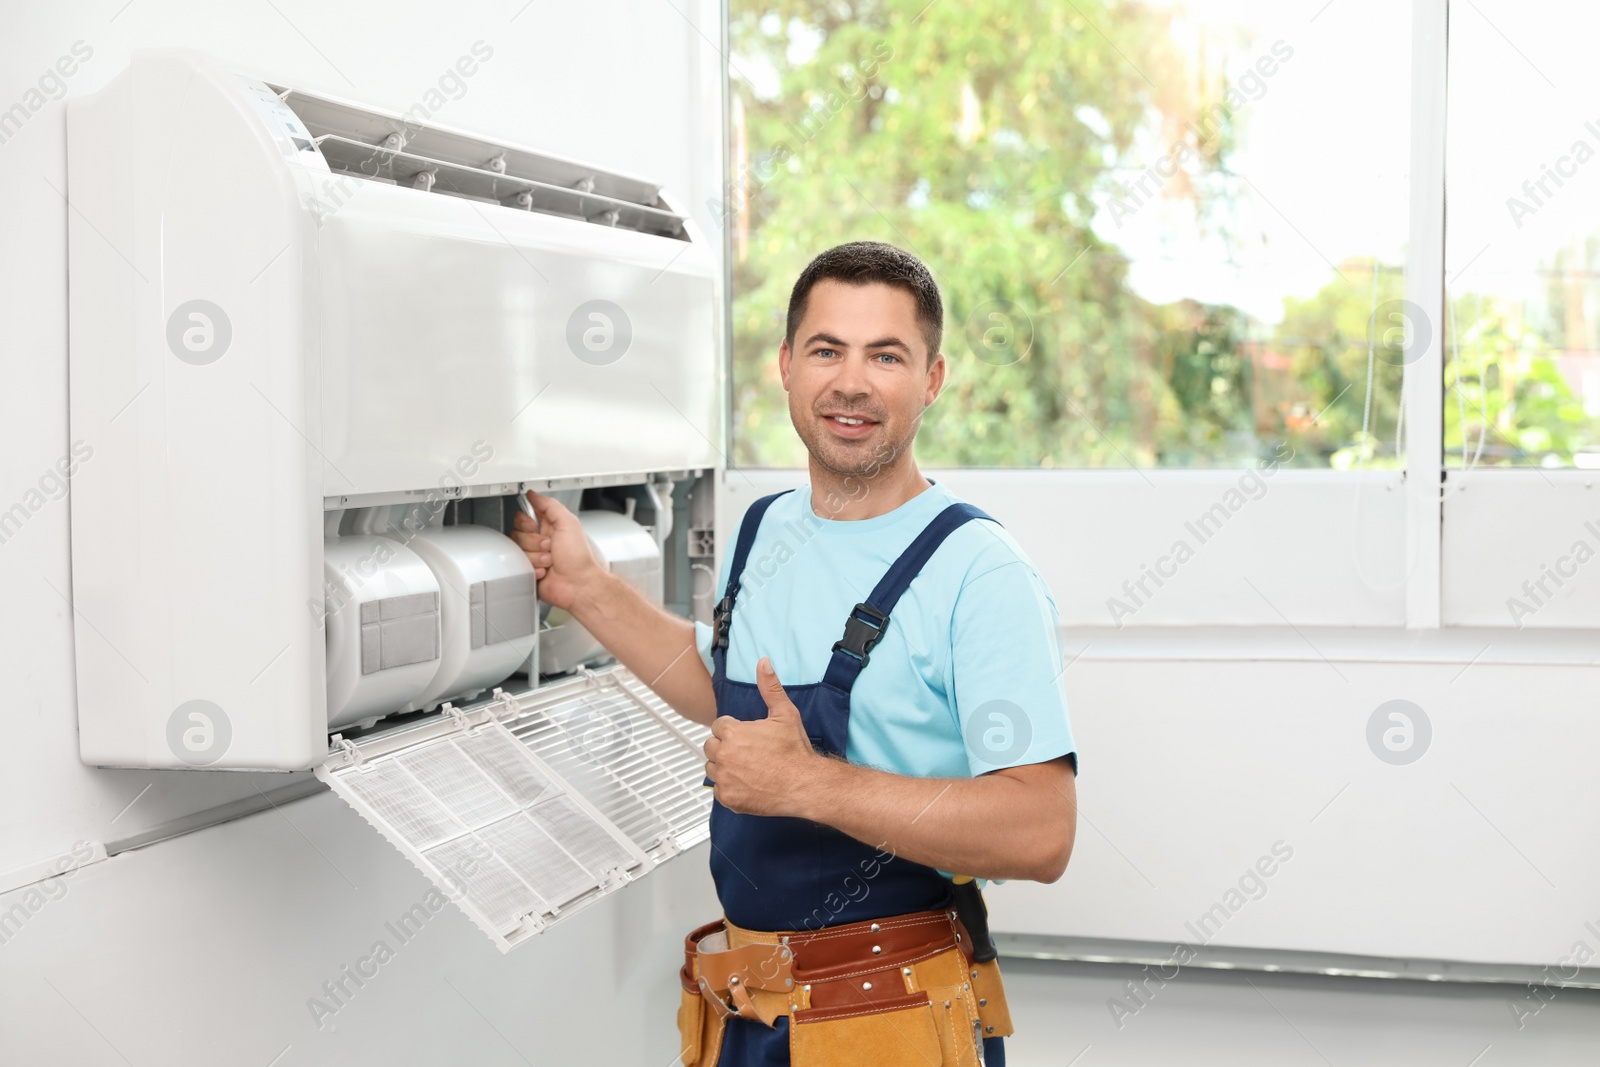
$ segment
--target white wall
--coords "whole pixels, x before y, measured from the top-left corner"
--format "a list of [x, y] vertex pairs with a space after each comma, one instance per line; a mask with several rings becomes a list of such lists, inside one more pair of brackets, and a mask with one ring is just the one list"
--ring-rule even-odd
[[[48, 899], [0, 949], [0, 1062], [18, 1066], [164, 1064], [185, 1065], [430, 1064], [514, 1065], [568, 1063], [665, 1065], [676, 1056], [677, 973], [685, 931], [717, 914], [703, 844], [504, 956], [463, 914], [448, 904], [400, 938], [391, 927], [430, 894], [431, 883], [334, 795], [322, 795], [91, 865], [56, 883]], [[322, 988], [365, 957], [369, 977], [339, 1005]], [[336, 1010], [314, 1015], [313, 997]], [[0, 899], [2, 909], [22, 898], [20, 890]], [[380, 940], [391, 958], [375, 960]]]
[[[1010, 883], [986, 891], [995, 931], [1507, 965], [1556, 963], [1581, 940], [1600, 959], [1600, 851], [1600, 809], [1593, 803], [1594, 753], [1600, 750], [1600, 644], [1592, 630], [1452, 629], [1428, 632], [1376, 626], [1164, 626], [1160, 598], [1123, 627], [1073, 625], [1065, 630], [1066, 692], [1081, 761], [1079, 838], [1072, 864], [1058, 884]], [[1068, 472], [933, 471], [931, 475], [1002, 522], [1038, 565], [1067, 621], [1080, 622], [1149, 554], [1106, 542], [1104, 478]], [[1285, 611], [1315, 609], [1304, 588], [1325, 586], [1328, 575], [1296, 573], [1279, 551], [1294, 525], [1268, 502], [1240, 515], [1158, 594], [1166, 604], [1197, 606], [1195, 588], [1241, 585], [1244, 575], [1270, 591]], [[1368, 747], [1368, 722], [1380, 706], [1397, 699], [1413, 702], [1431, 722], [1432, 738], [1422, 757], [1407, 765], [1386, 764]], [[725, 478], [717, 522], [729, 540], [750, 501], [801, 482], [798, 471], [738, 471]], [[1360, 544], [1327, 565], [1350, 587], [1338, 595], [1347, 605], [1380, 599], [1394, 574], [1352, 563]], [[1358, 495], [1336, 490], [1298, 520], [1347, 528], [1363, 502]], [[1165, 472], [1141, 491], [1161, 498], [1151, 510], [1187, 508], [1201, 493]], [[1242, 877], [1280, 841], [1293, 855], [1232, 899]], [[1216, 905], [1239, 903], [1198, 933], [1187, 928]], [[1285, 486], [1309, 494], [1314, 483], [1303, 474]], [[1165, 527], [1148, 539], [1159, 548]]]
[[[122, 841], [221, 803], [287, 784], [287, 776], [96, 770], [78, 763], [74, 706], [67, 501], [28, 495], [68, 451], [65, 152], [63, 99], [27, 95], [64, 55], [90, 53], [65, 80], [66, 95], [86, 94], [112, 78], [136, 47], [181, 45], [204, 49], [270, 79], [405, 112], [480, 38], [495, 53], [433, 120], [659, 181], [681, 195], [708, 233], [717, 233], [705, 209], [721, 175], [719, 9], [714, 0], [413, 4], [366, 2], [187, 3], [178, 0], [38, 5], [9, 0], [0, 9], [0, 112], [20, 102], [29, 115], [0, 142], [0, 317], [7, 346], [0, 364], [0, 512], [21, 501], [32, 513], [0, 546], [0, 678], [4, 678], [5, 738], [0, 753], [0, 886], [13, 885], [78, 842]], [[88, 866], [0, 947], [0, 1063], [268, 1063], [288, 1044], [294, 1049], [279, 1062], [524, 1062], [535, 1047], [579, 1048], [561, 1028], [623, 1002], [626, 1019], [588, 1036], [597, 1061], [665, 1063], [673, 1054], [676, 963], [684, 928], [716, 914], [702, 848], [505, 959], [454, 910], [442, 914], [338, 1016], [338, 1036], [314, 1028], [304, 1002], [339, 966], [369, 951], [383, 924], [424, 895], [422, 877], [335, 799], [326, 795]], [[442, 1040], [479, 1034], [483, 1047], [453, 1056]], [[249, 522], [249, 487], [240, 487], [239, 521]], [[20, 890], [0, 898], [0, 911], [25, 896]]]

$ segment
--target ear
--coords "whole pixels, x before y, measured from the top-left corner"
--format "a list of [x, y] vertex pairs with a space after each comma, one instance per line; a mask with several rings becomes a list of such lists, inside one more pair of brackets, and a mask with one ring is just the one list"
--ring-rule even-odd
[[927, 386], [925, 393], [924, 408], [931, 406], [939, 396], [946, 378], [947, 366], [945, 358], [942, 353], [936, 353], [932, 358], [928, 371]]
[[787, 393], [790, 388], [790, 375], [792, 352], [787, 338], [780, 344], [779, 357], [779, 368], [783, 388]]

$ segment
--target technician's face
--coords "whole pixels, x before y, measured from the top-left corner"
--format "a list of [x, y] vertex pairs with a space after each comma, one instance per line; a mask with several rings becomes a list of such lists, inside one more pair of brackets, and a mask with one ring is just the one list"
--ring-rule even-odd
[[923, 413], [938, 395], [946, 372], [942, 355], [929, 360], [926, 342], [917, 321], [914, 297], [907, 291], [879, 283], [852, 285], [825, 279], [812, 288], [792, 351], [786, 340], [780, 350], [780, 368], [793, 424], [815, 461], [834, 474], [870, 476], [894, 463], [910, 449]]

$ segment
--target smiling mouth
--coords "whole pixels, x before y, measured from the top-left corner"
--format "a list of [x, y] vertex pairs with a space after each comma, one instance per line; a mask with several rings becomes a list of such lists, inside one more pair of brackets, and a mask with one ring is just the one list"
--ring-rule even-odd
[[858, 416], [833, 414], [821, 416], [835, 436], [850, 439], [862, 437], [879, 425], [877, 421]]

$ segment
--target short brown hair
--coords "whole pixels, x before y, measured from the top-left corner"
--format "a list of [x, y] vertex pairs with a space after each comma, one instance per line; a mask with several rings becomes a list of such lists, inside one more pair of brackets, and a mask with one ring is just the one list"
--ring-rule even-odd
[[792, 290], [787, 316], [786, 339], [792, 348], [812, 290], [819, 281], [830, 279], [857, 286], [875, 282], [904, 290], [914, 297], [917, 319], [928, 346], [929, 363], [939, 353], [943, 329], [943, 308], [939, 289], [930, 271], [919, 258], [895, 246], [875, 241], [854, 241], [831, 248], [816, 256], [801, 273]]

